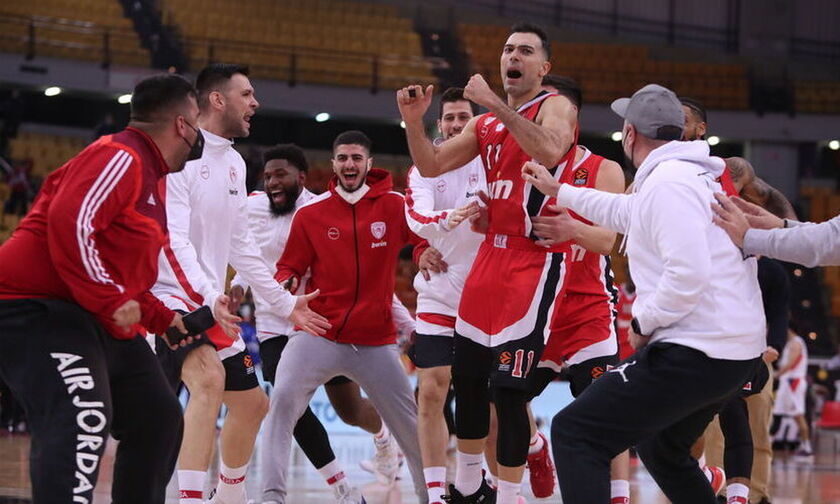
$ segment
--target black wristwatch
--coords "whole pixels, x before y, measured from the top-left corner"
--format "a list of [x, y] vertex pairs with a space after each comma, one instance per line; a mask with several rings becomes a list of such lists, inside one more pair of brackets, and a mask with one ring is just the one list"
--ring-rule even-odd
[[649, 337], [649, 335], [646, 335], [642, 333], [638, 320], [634, 317], [631, 321], [631, 327], [634, 333], [641, 336], [645, 337]]

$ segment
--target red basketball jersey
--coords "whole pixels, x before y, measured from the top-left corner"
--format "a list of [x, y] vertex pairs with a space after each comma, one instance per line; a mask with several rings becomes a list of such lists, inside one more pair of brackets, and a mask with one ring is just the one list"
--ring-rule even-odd
[[[609, 256], [588, 251], [578, 244], [571, 244], [571, 250], [567, 259], [567, 275], [564, 289], [567, 295], [580, 294], [600, 297], [612, 305], [616, 304], [618, 293], [613, 283], [614, 279]], [[595, 188], [600, 166], [604, 158], [595, 154], [583, 147], [584, 153], [581, 159], [570, 169], [565, 170], [561, 177], [561, 182], [577, 187], [590, 188]], [[569, 210], [570, 215], [587, 224], [593, 223]]]
[[731, 176], [731, 173], [727, 165], [718, 180], [722, 187], [722, 188], [727, 195], [731, 197], [738, 196], [739, 194], [737, 189]]
[[[495, 239], [504, 241], [506, 237], [514, 237], [536, 239], [532, 232], [530, 217], [540, 215], [543, 211], [548, 199], [538, 190], [522, 179], [521, 172], [522, 166], [533, 158], [524, 151], [505, 125], [492, 112], [480, 116], [476, 124], [476, 132], [479, 150], [486, 172], [490, 202], [488, 235], [501, 235]], [[534, 121], [546, 99], [557, 94], [542, 92], [533, 99], [518, 108], [518, 113], [529, 121]], [[564, 158], [551, 171], [558, 179], [569, 159], [574, 159], [577, 136], [576, 131], [575, 141]], [[559, 252], [568, 251], [568, 247], [555, 250], [533, 245], [534, 249], [543, 252]], [[516, 240], [522, 243], [528, 243], [523, 240]]]

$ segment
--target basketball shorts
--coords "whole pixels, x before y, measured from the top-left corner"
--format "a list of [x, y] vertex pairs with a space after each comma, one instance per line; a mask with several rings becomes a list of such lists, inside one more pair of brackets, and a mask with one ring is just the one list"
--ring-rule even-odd
[[807, 384], [806, 378], [794, 378], [782, 376], [779, 380], [779, 384], [774, 403], [773, 414], [785, 416], [796, 416], [805, 414], [805, 408]]
[[613, 356], [618, 353], [617, 327], [615, 313], [607, 297], [576, 294], [567, 295], [563, 294], [556, 306], [551, 324], [550, 335], [538, 367], [552, 369], [556, 372], [560, 371], [564, 364], [571, 365], [578, 364], [595, 358]]
[[[258, 387], [259, 385], [253, 360], [247, 352], [241, 351], [221, 360], [225, 370], [225, 391], [243, 391]], [[160, 336], [155, 336], [156, 340], [155, 348], [158, 359], [170, 384], [176, 391], [181, 383], [181, 370], [188, 354], [195, 348], [202, 345], [213, 345], [209, 338], [203, 337], [184, 347], [180, 347], [176, 350], [172, 350]]]
[[455, 328], [453, 375], [488, 376], [492, 386], [529, 390], [528, 377], [540, 358], [549, 332], [549, 325], [556, 300], [562, 288], [565, 269], [563, 253], [534, 251], [532, 241], [524, 238], [531, 245], [523, 244], [514, 237], [497, 237], [493, 242], [483, 241], [465, 284]]
[[[220, 326], [216, 324], [204, 333], [201, 339], [209, 341], [216, 349], [219, 354], [220, 359], [223, 361], [227, 358], [245, 351], [246, 349], [244, 342], [240, 336], [235, 339], [232, 339], [224, 333]], [[164, 295], [159, 298], [169, 309], [183, 313], [191, 312], [201, 307], [195, 303], [182, 297], [171, 295]], [[156, 346], [156, 350], [160, 348], [160, 346]]]
[[[611, 369], [618, 365], [619, 361], [617, 353], [612, 355], [596, 357], [579, 363], [570, 365], [566, 370], [570, 385], [572, 396], [576, 398], [595, 380]], [[538, 367], [534, 374], [533, 386], [530, 392], [531, 400], [541, 394], [549, 384], [559, 376], [559, 372], [547, 367]]]
[[414, 343], [407, 354], [414, 365], [423, 369], [444, 366], [452, 366], [454, 357], [454, 330], [456, 318], [441, 314], [417, 313], [417, 330]]

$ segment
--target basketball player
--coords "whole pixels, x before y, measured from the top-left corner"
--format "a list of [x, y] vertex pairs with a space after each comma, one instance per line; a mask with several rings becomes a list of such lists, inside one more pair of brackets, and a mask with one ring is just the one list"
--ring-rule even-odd
[[623, 360], [630, 356], [634, 353], [634, 349], [629, 345], [629, 332], [632, 319], [632, 307], [636, 299], [636, 290], [631, 276], [629, 272], [629, 268], [625, 264], [625, 272], [626, 282], [618, 286], [619, 295], [616, 306], [617, 314], [617, 325], [619, 345], [619, 360]]
[[[418, 398], [418, 433], [429, 500], [430, 504], [442, 504], [445, 491], [447, 458], [446, 451], [449, 439], [449, 432], [443, 411], [445, 402], [450, 389], [455, 323], [462, 289], [483, 236], [461, 223], [475, 213], [479, 191], [486, 191], [485, 173], [480, 160], [477, 156], [464, 168], [430, 178], [422, 177], [414, 166], [409, 170], [406, 194], [406, 219], [412, 232], [427, 240], [430, 246], [440, 254], [440, 258], [447, 266], [445, 271], [418, 273], [413, 281], [417, 294], [417, 332], [414, 345], [413, 361], [417, 368], [419, 389]], [[440, 97], [440, 112], [437, 125], [444, 141], [449, 141], [459, 135], [475, 114], [474, 106], [465, 99], [461, 88], [448, 88]]]
[[[264, 191], [254, 191], [248, 198], [248, 224], [266, 263], [274, 266], [283, 253], [288, 236], [293, 213], [316, 196], [305, 188], [308, 166], [303, 150], [292, 143], [269, 148], [264, 154]], [[337, 414], [345, 423], [358, 426], [378, 436], [374, 438], [377, 451], [376, 470], [383, 475], [388, 475], [399, 467], [397, 449], [387, 429], [369, 400], [361, 397], [358, 385], [343, 376], [334, 378], [324, 385]], [[333, 490], [339, 503], [346, 496], [359, 493], [350, 484], [333, 451], [325, 428], [308, 406], [294, 428], [295, 439], [313, 465]], [[290, 321], [274, 313], [271, 305], [255, 294], [257, 334], [260, 344], [263, 378], [273, 385], [278, 363], [294, 327]], [[407, 319], [402, 321], [403, 331], [413, 332], [414, 321], [395, 297], [394, 320]], [[249, 286], [238, 273], [231, 282], [231, 297], [236, 306]], [[268, 465], [259, 471], [265, 481], [269, 481], [278, 470], [274, 465]], [[275, 442], [270, 436], [263, 436], [263, 452], [270, 450]], [[271, 484], [284, 485], [283, 480]], [[297, 292], [303, 292], [304, 288], [297, 288]]]
[[[349, 131], [338, 135], [333, 146], [333, 176], [329, 191], [313, 199], [295, 213], [284, 252], [277, 265], [276, 279], [301, 283], [306, 273], [311, 272], [304, 289], [323, 293], [312, 306], [328, 318], [332, 328], [318, 336], [296, 331], [291, 335], [278, 364], [264, 434], [275, 441], [270, 451], [262, 453], [265, 464], [281, 468], [277, 476], [285, 479], [293, 429], [317, 388], [336, 376], [346, 376], [360, 385], [388, 426], [405, 454], [420, 502], [427, 501], [417, 434], [416, 402], [397, 351], [392, 313], [396, 266], [400, 250], [411, 238], [404, 214], [404, 196], [392, 191], [391, 175], [386, 171], [372, 168], [371, 141], [360, 131]], [[276, 478], [263, 482], [263, 502], [282, 503], [287, 501], [284, 485], [275, 485]], [[346, 503], [365, 502], [361, 495], [356, 495]]]
[[523, 168], [523, 177], [547, 195], [556, 195], [558, 204], [626, 236], [628, 257], [638, 292], [629, 338], [637, 353], [593, 382], [586, 392], [555, 416], [552, 425], [552, 438], [563, 500], [568, 504], [608, 501], [608, 463], [612, 457], [634, 445], [651, 474], [672, 502], [713, 504], [716, 497], [689, 450], [718, 409], [755, 373], [763, 350], [765, 326], [754, 262], [745, 262], [739, 250], [710, 221], [717, 179], [726, 165], [718, 158], [709, 157], [709, 147], [703, 142], [679, 142], [685, 124], [682, 106], [672, 91], [652, 83], [612, 104], [613, 111], [625, 119], [623, 130], [624, 151], [637, 171], [632, 194], [615, 194], [558, 183], [546, 168], [529, 161]]
[[783, 350], [778, 371], [779, 386], [777, 390], [773, 414], [792, 417], [797, 424], [800, 443], [795, 454], [800, 457], [812, 457], [813, 453], [810, 441], [810, 431], [808, 423], [805, 417], [805, 403], [807, 388], [808, 351], [804, 340], [793, 331], [789, 329], [787, 337], [787, 342]]
[[574, 157], [577, 128], [576, 110], [567, 98], [542, 91], [541, 80], [550, 71], [550, 45], [543, 28], [522, 23], [513, 27], [502, 51], [500, 65], [507, 101], [500, 100], [481, 75], [473, 75], [465, 89], [465, 97], [491, 111], [471, 120], [460, 135], [436, 147], [425, 136], [422, 118], [430, 103], [432, 87], [411, 86], [397, 91], [398, 104], [406, 126], [406, 135], [413, 160], [422, 176], [433, 177], [458, 168], [480, 155], [485, 168], [490, 193], [489, 228], [464, 287], [456, 327], [453, 378], [455, 390], [458, 445], [456, 481], [450, 488], [451, 503], [474, 502], [489, 498], [492, 492], [482, 477], [481, 464], [489, 422], [489, 391], [487, 385], [489, 377], [499, 419], [498, 452], [499, 472], [498, 503], [509, 504], [517, 502], [528, 449], [530, 430], [526, 403], [532, 367], [538, 361], [549, 330], [549, 318], [562, 283], [564, 254], [569, 248], [547, 249], [536, 244], [529, 217], [542, 213], [546, 198], [522, 182], [519, 170], [524, 162], [533, 159], [555, 168], [557, 178], [566, 162]]
[[163, 200], [157, 187], [164, 175], [182, 170], [186, 161], [202, 156], [201, 134], [196, 127], [199, 113], [194, 87], [179, 75], [170, 74], [148, 77], [137, 84], [132, 95], [130, 124], [124, 131], [98, 139], [46, 179], [34, 206], [7, 242], [0, 246], [0, 375], [23, 405], [31, 431], [30, 474], [34, 504], [92, 503], [100, 463], [109, 433], [118, 440], [111, 494], [114, 502], [163, 504], [183, 426], [180, 407], [148, 345], [139, 334], [145, 330], [163, 333], [169, 326], [185, 331], [179, 315], [166, 308], [148, 292], [157, 277], [157, 259], [167, 229]]
[[233, 147], [232, 138], [249, 136], [251, 118], [258, 107], [245, 67], [215, 63], [202, 70], [197, 77], [201, 130], [206, 141], [203, 157], [188, 164], [182, 173], [165, 183], [165, 201], [170, 234], [160, 258], [160, 275], [152, 291], [171, 309], [189, 312], [203, 305], [212, 307], [217, 324], [196, 344], [174, 351], [158, 346], [157, 352], [174, 385], [182, 380], [191, 394], [185, 414], [184, 438], [180, 452], [178, 477], [181, 504], [199, 504], [203, 502], [203, 489], [215, 442], [215, 425], [221, 403], [227, 405], [228, 413], [220, 435], [220, 480], [211, 501], [218, 504], [244, 504], [246, 500], [244, 480], [260, 424], [268, 408], [267, 396], [259, 387], [252, 361], [236, 331], [236, 318], [229, 310], [229, 299], [224, 293], [228, 263], [246, 279], [257, 294], [268, 302], [278, 314], [289, 318], [297, 325], [313, 332], [321, 332], [330, 324], [307, 308], [307, 302], [318, 293], [295, 298], [273, 279], [247, 226], [247, 195], [245, 191], [245, 163]]
[[[540, 239], [537, 243], [549, 246], [567, 241], [571, 241], [571, 252], [567, 257], [567, 272], [562, 294], [552, 319], [551, 334], [535, 373], [535, 385], [531, 395], [536, 398], [557, 376], [563, 367], [567, 368], [573, 396], [578, 397], [591, 383], [605, 372], [618, 365], [618, 340], [616, 328], [616, 310], [617, 292], [613, 283], [610, 254], [615, 241], [615, 232], [598, 226], [572, 212], [556, 207], [558, 215], [532, 217], [534, 232]], [[618, 164], [595, 154], [578, 144], [574, 163], [566, 167], [561, 176], [561, 181], [576, 187], [589, 187], [612, 193], [623, 193], [625, 188], [624, 172]], [[625, 451], [611, 461], [611, 504], [628, 504], [630, 496], [629, 473], [629, 452]], [[548, 74], [543, 80], [544, 88], [568, 97], [579, 111], [582, 103], [580, 86], [573, 80]], [[548, 447], [545, 438], [539, 433], [540, 439], [531, 438], [531, 444], [542, 444], [548, 458]], [[552, 476], [549, 495], [534, 495], [539, 497], [552, 495], [554, 481]]]

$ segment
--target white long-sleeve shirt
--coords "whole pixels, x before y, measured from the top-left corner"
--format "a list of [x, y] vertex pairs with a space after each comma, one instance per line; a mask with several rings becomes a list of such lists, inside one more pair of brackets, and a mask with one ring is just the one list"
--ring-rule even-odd
[[621, 195], [563, 185], [558, 192], [558, 203], [596, 223], [626, 235], [626, 248], [632, 277], [637, 287], [638, 296], [632, 311], [643, 333], [652, 336], [651, 342], [671, 342], [694, 348], [715, 359], [744, 360], [758, 357], [764, 349], [765, 321], [755, 259], [746, 260], [721, 228], [713, 224], [711, 207], [715, 193], [722, 190], [717, 180], [724, 167], [722, 160], [709, 157], [709, 147], [704, 141], [692, 142], [671, 142], [652, 151], [638, 169], [633, 194]]
[[788, 220], [788, 228], [767, 230], [749, 229], [744, 238], [744, 252], [748, 254], [761, 255], [803, 265], [807, 267], [840, 265], [840, 215], [820, 224], [810, 222], [802, 223], [796, 221]]
[[477, 157], [465, 166], [445, 173], [437, 177], [425, 178], [413, 167], [409, 170], [406, 197], [406, 218], [410, 228], [414, 233], [428, 241], [430, 245], [439, 251], [448, 265], [447, 272], [431, 273], [431, 279], [427, 282], [419, 272], [414, 279], [414, 288], [418, 292], [417, 313], [438, 314], [455, 317], [465, 281], [484, 236], [471, 230], [469, 221], [463, 222], [452, 230], [447, 221], [453, 210], [478, 200], [477, 191], [487, 191], [484, 169], [481, 159]]
[[[255, 191], [247, 199], [248, 225], [263, 259], [269, 265], [272, 276], [276, 271], [276, 264], [285, 249], [291, 227], [294, 212], [276, 216], [271, 210], [266, 192]], [[255, 307], [257, 335], [260, 342], [282, 335], [287, 336], [293, 333], [294, 324], [285, 317], [278, 314], [267, 301], [256, 292], [253, 292]], [[414, 329], [414, 320], [410, 313], [394, 294], [392, 311], [398, 334], [408, 336]], [[317, 196], [303, 188], [295, 203], [295, 211]], [[247, 291], [249, 284], [238, 271], [232, 280], [231, 285], [238, 285]], [[296, 293], [303, 294], [309, 275], [308, 271], [301, 280]]]
[[205, 140], [204, 152], [201, 158], [187, 163], [183, 171], [165, 177], [165, 199], [169, 237], [159, 259], [159, 278], [151, 291], [165, 302], [169, 295], [191, 300], [195, 304], [213, 307], [217, 298], [224, 293], [228, 265], [233, 266], [245, 279], [254, 291], [271, 305], [273, 311], [282, 316], [288, 316], [294, 308], [295, 297], [282, 288], [272, 275], [272, 270], [263, 259], [247, 224], [246, 166], [240, 154], [234, 149], [231, 141], [202, 129]]

